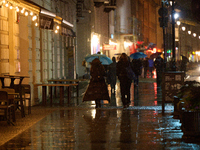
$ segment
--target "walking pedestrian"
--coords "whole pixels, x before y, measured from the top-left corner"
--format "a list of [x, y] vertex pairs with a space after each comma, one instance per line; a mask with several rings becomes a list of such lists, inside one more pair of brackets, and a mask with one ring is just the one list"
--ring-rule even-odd
[[164, 66], [164, 62], [163, 57], [162, 59], [160, 55], [159, 54], [154, 63], [154, 65], [156, 69], [157, 79], [156, 78], [157, 83], [157, 87], [160, 87], [161, 85], [162, 79], [162, 75]]
[[109, 97], [107, 85], [105, 81], [104, 76], [106, 75], [105, 70], [103, 66], [98, 58], [95, 58], [91, 63], [90, 75], [91, 77], [88, 87], [83, 97], [83, 101], [91, 101], [95, 100], [96, 105], [96, 109], [97, 108], [101, 107], [101, 105], [100, 101], [103, 100], [108, 100], [110, 103], [110, 97]]
[[148, 59], [149, 58], [144, 58], [143, 62], [144, 74], [144, 78], [148, 77], [147, 76], [147, 71], [149, 66]]
[[127, 72], [126, 69], [130, 64], [130, 62], [127, 55], [124, 53], [122, 53], [118, 62], [117, 63], [116, 71], [118, 78], [120, 82], [121, 99], [124, 107], [125, 108], [129, 107], [130, 103], [130, 89], [132, 81], [132, 80], [128, 78]]
[[151, 57], [148, 61], [149, 65], [149, 77], [151, 77], [152, 79], [153, 75], [154, 62], [152, 58]]
[[115, 94], [115, 87], [117, 78], [116, 75], [116, 58], [114, 57], [112, 57], [113, 64], [112, 62], [108, 67], [108, 71], [107, 78], [108, 84], [110, 84], [111, 88], [111, 94]]
[[137, 86], [138, 86], [139, 80], [139, 76], [141, 75], [142, 71], [142, 61], [139, 59], [133, 59], [132, 62], [132, 67], [135, 74], [136, 79], [134, 81], [134, 85]]
[[180, 56], [182, 56], [181, 67], [180, 65], [180, 70], [184, 72], [184, 78], [186, 74], [187, 63], [189, 62], [189, 61], [187, 57], [182, 55]]

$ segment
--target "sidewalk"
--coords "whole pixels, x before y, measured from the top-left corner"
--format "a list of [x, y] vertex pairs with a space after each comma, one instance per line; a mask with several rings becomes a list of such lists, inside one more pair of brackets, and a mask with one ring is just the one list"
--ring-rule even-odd
[[[82, 97], [79, 98], [79, 104], [81, 105], [76, 106], [76, 98], [71, 102], [72, 106], [58, 107], [59, 106], [50, 107], [34, 106], [32, 109], [32, 114], [28, 115], [24, 118], [20, 118], [19, 113], [17, 116], [17, 121], [16, 126], [8, 126], [0, 124], [0, 150], [8, 149], [12, 149], [55, 150], [62, 149], [87, 150], [118, 149], [125, 150], [125, 149], [129, 150], [133, 149], [142, 150], [153, 149], [157, 150], [164, 149], [186, 149], [190, 150], [200, 149], [200, 141], [198, 139], [183, 137], [183, 133], [181, 129], [181, 122], [177, 119], [173, 119], [173, 108], [172, 104], [168, 104], [165, 108], [165, 115], [162, 116], [161, 104], [162, 100], [161, 90], [156, 88], [155, 79], [140, 79], [139, 87], [135, 89], [132, 85], [131, 94], [131, 105], [129, 108], [123, 109], [121, 103], [119, 89], [117, 85], [116, 96], [112, 96], [111, 105], [104, 104], [103, 108], [95, 109], [95, 104], [88, 102], [81, 103]], [[80, 94], [85, 91], [85, 88], [80, 90]]]

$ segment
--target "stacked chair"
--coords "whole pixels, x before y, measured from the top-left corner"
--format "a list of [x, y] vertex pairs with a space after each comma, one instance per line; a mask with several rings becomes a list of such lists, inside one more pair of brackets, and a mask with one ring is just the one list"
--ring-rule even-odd
[[[12, 123], [10, 124], [14, 125], [13, 121], [14, 123], [15, 121], [15, 106], [14, 104], [8, 96], [8, 92], [6, 91], [0, 90], [0, 112], [1, 120], [3, 120], [7, 121], [8, 124]], [[11, 119], [11, 115], [12, 117], [12, 122]]]

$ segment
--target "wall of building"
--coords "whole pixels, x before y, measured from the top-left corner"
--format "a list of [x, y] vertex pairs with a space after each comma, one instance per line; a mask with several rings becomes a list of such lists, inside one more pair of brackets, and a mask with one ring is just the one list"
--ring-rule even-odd
[[[23, 75], [27, 75], [31, 77], [23, 79], [23, 84], [31, 84], [32, 101], [32, 105], [39, 103], [42, 99], [41, 87], [34, 87], [34, 83], [40, 83], [47, 82], [48, 79], [59, 78], [74, 78], [75, 70], [75, 59], [74, 59], [76, 55], [75, 50], [74, 34], [76, 31], [76, 25], [73, 29], [73, 33], [69, 28], [70, 35], [62, 35], [60, 29], [57, 35], [54, 30], [41, 29], [34, 24], [39, 21], [39, 17], [40, 7], [46, 9], [51, 12], [55, 13], [57, 16], [61, 17], [72, 24], [76, 23], [76, 2], [73, 0], [65, 1], [37, 0], [33, 0], [30, 2], [20, 0], [15, 3], [12, 1], [10, 1], [11, 5], [13, 2], [13, 10], [5, 6], [6, 2], [0, 9], [0, 36], [1, 40], [0, 47], [0, 71], [1, 75], [8, 74]], [[26, 11], [30, 13], [32, 10], [36, 16], [37, 15], [36, 21], [32, 21], [32, 16], [28, 15], [26, 17], [25, 13]], [[21, 11], [23, 7], [25, 11], [23, 14], [20, 12], [17, 13], [15, 5], [19, 7]], [[58, 24], [61, 28], [62, 22], [57, 20], [56, 24]], [[5, 80], [6, 86], [9, 86], [10, 80]], [[19, 81], [16, 80], [16, 85]]]

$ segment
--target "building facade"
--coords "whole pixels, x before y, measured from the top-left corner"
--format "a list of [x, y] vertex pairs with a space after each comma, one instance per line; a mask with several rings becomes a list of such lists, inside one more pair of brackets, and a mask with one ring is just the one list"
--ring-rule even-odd
[[[1, 32], [0, 37], [1, 37], [0, 64], [0, 71], [1, 75], [9, 74], [22, 75], [27, 75], [31, 77], [23, 79], [23, 84], [31, 84], [32, 102], [33, 106], [41, 101], [41, 89], [33, 86], [34, 84], [47, 82], [48, 79], [58, 78], [75, 77], [75, 65], [76, 45], [76, 34], [75, 36], [76, 28], [76, 2], [72, 0], [67, 1], [39, 0], [26, 1], [22, 0], [2, 0], [0, 3], [1, 6], [0, 11]], [[6, 80], [5, 83], [9, 84], [10, 80]], [[16, 84], [18, 81], [15, 81]]]

